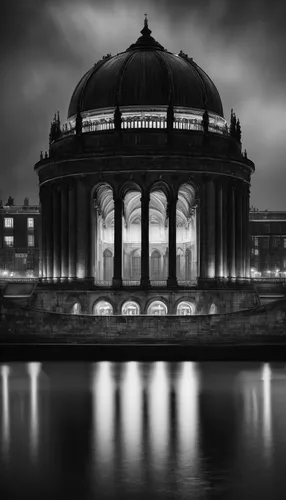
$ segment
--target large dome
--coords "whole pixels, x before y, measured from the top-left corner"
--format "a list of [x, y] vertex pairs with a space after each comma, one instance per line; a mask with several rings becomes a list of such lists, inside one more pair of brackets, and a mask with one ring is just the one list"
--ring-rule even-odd
[[141, 32], [142, 36], [124, 52], [111, 57], [110, 55], [106, 56], [85, 74], [76, 87], [71, 99], [68, 112], [68, 118], [74, 116], [78, 111], [82, 112], [118, 106], [138, 106], [167, 105], [171, 102], [173, 106], [207, 110], [223, 117], [223, 109], [219, 94], [214, 84], [207, 74], [190, 58], [181, 51], [178, 56], [167, 51], [152, 37], [146, 19], [145, 24]]

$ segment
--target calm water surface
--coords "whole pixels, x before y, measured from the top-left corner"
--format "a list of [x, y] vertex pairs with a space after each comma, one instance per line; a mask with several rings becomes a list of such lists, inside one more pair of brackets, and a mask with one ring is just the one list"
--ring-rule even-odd
[[202, 363], [185, 362], [175, 363], [156, 362], [39, 363], [1, 364], [0, 439], [0, 496], [3, 500], [16, 498], [43, 499], [166, 499], [286, 499], [286, 364], [270, 363]]

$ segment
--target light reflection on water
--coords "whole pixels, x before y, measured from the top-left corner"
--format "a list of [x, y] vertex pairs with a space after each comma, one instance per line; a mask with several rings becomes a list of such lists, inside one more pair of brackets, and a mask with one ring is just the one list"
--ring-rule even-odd
[[19, 491], [32, 495], [36, 491], [41, 492], [41, 498], [73, 498], [73, 494], [79, 498], [170, 498], [217, 498], [239, 499], [248, 497], [251, 489], [251, 498], [275, 498], [275, 489], [286, 492], [286, 479], [279, 466], [279, 460], [286, 455], [286, 442], [278, 433], [285, 432], [286, 408], [281, 398], [281, 390], [286, 390], [286, 368], [267, 363], [195, 363], [191, 362], [171, 363], [162, 362], [144, 363], [135, 362], [117, 363], [106, 362], [90, 363], [43, 363], [12, 363], [1, 366], [1, 398], [0, 415], [1, 423], [0, 462], [3, 478], [0, 483], [0, 494], [10, 498]]

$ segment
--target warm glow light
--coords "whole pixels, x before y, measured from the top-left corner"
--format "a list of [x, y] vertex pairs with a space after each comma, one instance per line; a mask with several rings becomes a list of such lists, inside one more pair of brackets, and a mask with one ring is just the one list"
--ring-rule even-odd
[[177, 315], [191, 315], [195, 313], [195, 305], [190, 302], [186, 301], [183, 301], [179, 303], [177, 307]]
[[3, 457], [8, 458], [10, 442], [10, 423], [9, 400], [9, 381], [10, 367], [6, 365], [1, 366], [2, 390], [2, 449]]
[[38, 402], [38, 379], [41, 369], [41, 363], [35, 362], [31, 362], [33, 363], [28, 363], [27, 368], [30, 378], [30, 446], [31, 456], [34, 460], [37, 456], [38, 451], [39, 427]]
[[139, 304], [133, 301], [128, 301], [124, 303], [122, 307], [122, 314], [125, 315], [139, 315], [140, 313], [140, 309]]

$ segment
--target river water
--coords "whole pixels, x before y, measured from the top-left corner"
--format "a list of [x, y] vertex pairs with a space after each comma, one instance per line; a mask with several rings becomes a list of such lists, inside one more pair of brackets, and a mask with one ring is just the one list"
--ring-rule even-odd
[[150, 499], [260, 499], [286, 499], [286, 363], [263, 363], [125, 362], [118, 363], [104, 362], [89, 363], [71, 362], [11, 363], [1, 365], [0, 436], [0, 499], [19, 499]]

